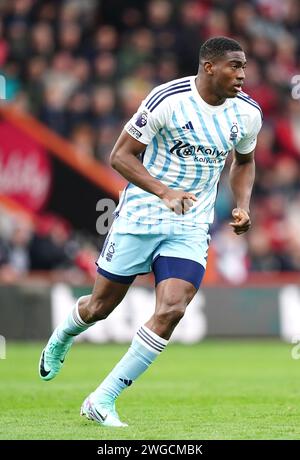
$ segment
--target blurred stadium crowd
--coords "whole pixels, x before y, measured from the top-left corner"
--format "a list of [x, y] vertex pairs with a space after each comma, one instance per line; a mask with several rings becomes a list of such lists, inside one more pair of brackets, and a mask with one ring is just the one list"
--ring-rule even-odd
[[[298, 0], [172, 0], [127, 1], [115, 0], [103, 1], [89, 0], [55, 1], [16, 0], [0, 2], [0, 65], [7, 82], [7, 97], [20, 109], [29, 111], [54, 130], [71, 141], [82, 159], [90, 156], [107, 163], [111, 149], [124, 124], [137, 108], [143, 98], [154, 86], [179, 77], [197, 73], [199, 47], [207, 38], [218, 35], [230, 36], [238, 40], [244, 48], [248, 59], [245, 90], [261, 105], [264, 115], [264, 123], [259, 139], [256, 153], [257, 175], [251, 211], [253, 230], [245, 237], [237, 238], [228, 225], [233, 205], [228, 182], [229, 163], [222, 178], [218, 196], [216, 218], [212, 230], [214, 236], [212, 241], [220, 273], [235, 282], [243, 281], [249, 271], [296, 271], [300, 269], [300, 100], [292, 97], [292, 78], [300, 73], [300, 4]], [[10, 249], [15, 255], [5, 260], [18, 260], [16, 248], [23, 237], [16, 230], [7, 242], [2, 231], [0, 256]], [[31, 261], [26, 267], [35, 266], [32, 257], [34, 241], [30, 235], [25, 246], [30, 246]]]
[[41, 276], [44, 278], [46, 273], [48, 280], [81, 285], [91, 281], [95, 274], [95, 262], [98, 252], [95, 245], [84, 236], [73, 232], [71, 226], [65, 219], [49, 213], [40, 216], [34, 223], [27, 219], [20, 219], [6, 213], [4, 208], [0, 208], [0, 282], [11, 284], [31, 273], [35, 273], [34, 278]]

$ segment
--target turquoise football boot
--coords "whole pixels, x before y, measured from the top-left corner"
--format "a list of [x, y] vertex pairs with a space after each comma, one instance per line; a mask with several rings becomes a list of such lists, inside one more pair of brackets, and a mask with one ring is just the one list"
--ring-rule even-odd
[[63, 365], [66, 355], [68, 351], [72, 345], [74, 338], [72, 337], [66, 342], [64, 343], [58, 340], [55, 330], [41, 354], [39, 365], [39, 374], [42, 379], [46, 381], [53, 379], [58, 373]]

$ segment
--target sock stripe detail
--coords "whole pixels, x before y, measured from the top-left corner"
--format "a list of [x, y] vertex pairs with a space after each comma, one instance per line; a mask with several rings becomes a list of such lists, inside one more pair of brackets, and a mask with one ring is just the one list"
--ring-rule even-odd
[[150, 343], [152, 347], [160, 351], [164, 351], [162, 350], [166, 347], [165, 346], [154, 339], [141, 327], [138, 332], [139, 336], [143, 338], [149, 345]]
[[160, 343], [152, 337], [150, 336], [152, 335], [148, 334], [147, 333], [141, 326], [141, 329], [139, 331], [145, 339], [149, 340], [154, 345], [157, 347], [162, 349], [162, 351], [165, 347], [166, 346], [161, 343]]
[[76, 306], [74, 310], [73, 311], [73, 315], [72, 313], [73, 319], [75, 323], [78, 327], [83, 327], [85, 324], [79, 321], [79, 317], [78, 319], [76, 308], [77, 308]]
[[[162, 347], [164, 348], [166, 344], [161, 342], [156, 339], [143, 328], [145, 327], [141, 327], [140, 330], [141, 331], [143, 332], [148, 339], [153, 341], [157, 346]], [[163, 338], [162, 340], [164, 340]]]
[[72, 314], [75, 324], [79, 327], [84, 327], [84, 328], [92, 326], [92, 325], [96, 323], [87, 323], [84, 321], [82, 319], [79, 312], [79, 301], [84, 298], [88, 297], [90, 296], [81, 296], [77, 301], [75, 307], [73, 311], [73, 316]]
[[163, 352], [164, 347], [162, 348], [158, 348], [158, 347], [154, 345], [139, 332], [141, 332], [140, 329], [137, 333], [137, 334], [142, 340], [143, 341], [149, 346], [153, 349], [159, 352], [159, 354], [162, 350]]

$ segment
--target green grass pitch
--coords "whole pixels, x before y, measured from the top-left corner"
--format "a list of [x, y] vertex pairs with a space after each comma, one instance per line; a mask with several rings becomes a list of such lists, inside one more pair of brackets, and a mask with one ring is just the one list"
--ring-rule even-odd
[[82, 401], [98, 384], [127, 350], [127, 345], [105, 345], [75, 344], [68, 355], [63, 369], [56, 379], [45, 383], [38, 378], [37, 369], [42, 344], [7, 343], [7, 358], [0, 361], [0, 439], [60, 439], [129, 440], [138, 439], [142, 440], [157, 439], [172, 440], [241, 439], [300, 439], [300, 362], [291, 358], [292, 346], [278, 341], [212, 341], [208, 340], [196, 345], [170, 345], [143, 376], [119, 398], [117, 406], [121, 419], [130, 424], [128, 428], [114, 429], [102, 427], [79, 416], [79, 412]]

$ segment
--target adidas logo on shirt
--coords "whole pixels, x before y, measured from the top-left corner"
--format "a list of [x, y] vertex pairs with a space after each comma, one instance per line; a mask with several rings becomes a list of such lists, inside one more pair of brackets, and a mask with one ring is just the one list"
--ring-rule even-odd
[[186, 125], [182, 126], [182, 129], [187, 130], [193, 129], [191, 130], [195, 129], [194, 128], [191, 121], [189, 121]]

